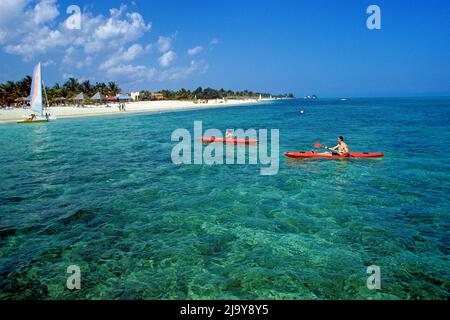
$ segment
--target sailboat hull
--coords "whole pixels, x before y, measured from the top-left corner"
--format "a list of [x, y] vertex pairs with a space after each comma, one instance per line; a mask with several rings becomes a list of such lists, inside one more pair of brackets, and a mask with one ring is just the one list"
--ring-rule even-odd
[[50, 121], [46, 118], [42, 118], [38, 117], [34, 119], [29, 118], [18, 121], [17, 123], [28, 124], [41, 123], [48, 122]]

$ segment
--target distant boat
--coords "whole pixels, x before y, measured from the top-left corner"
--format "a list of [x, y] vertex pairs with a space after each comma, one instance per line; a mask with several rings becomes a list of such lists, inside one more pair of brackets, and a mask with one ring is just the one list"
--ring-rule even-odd
[[315, 95], [308, 95], [304, 97], [304, 99], [309, 100], [316, 100], [317, 98], [317, 96]]
[[[42, 98], [42, 89], [44, 88], [44, 92], [46, 97], [45, 89], [45, 85], [44, 87], [43, 84], [41, 73], [41, 63], [38, 63], [34, 70], [33, 74], [31, 90], [30, 97], [31, 110], [35, 112], [28, 117], [18, 122], [19, 123], [36, 123], [49, 122], [50, 117], [46, 113], [44, 116], [44, 108]], [[47, 101], [48, 106], [48, 98]]]
[[349, 99], [345, 98], [341, 98], [340, 101], [347, 101]]

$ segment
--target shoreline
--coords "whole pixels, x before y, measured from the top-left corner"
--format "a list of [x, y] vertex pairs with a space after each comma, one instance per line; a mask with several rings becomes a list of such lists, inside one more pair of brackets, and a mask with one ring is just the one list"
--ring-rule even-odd
[[[192, 101], [177, 101], [173, 100], [161, 101], [152, 101], [132, 102], [126, 103], [126, 111], [120, 111], [117, 103], [112, 104], [108, 107], [104, 104], [99, 106], [89, 105], [83, 107], [67, 106], [56, 106], [45, 110], [57, 119], [66, 119], [92, 117], [110, 116], [128, 114], [159, 113], [177, 111], [186, 111], [240, 106], [251, 105], [256, 105], [261, 103], [274, 101], [277, 99], [265, 99], [261, 100], [249, 99], [245, 100], [233, 100], [225, 102], [212, 101], [208, 103], [196, 104]], [[9, 124], [16, 123], [27, 115], [31, 114], [31, 109], [26, 109], [18, 108], [10, 110], [0, 110], [0, 124]]]

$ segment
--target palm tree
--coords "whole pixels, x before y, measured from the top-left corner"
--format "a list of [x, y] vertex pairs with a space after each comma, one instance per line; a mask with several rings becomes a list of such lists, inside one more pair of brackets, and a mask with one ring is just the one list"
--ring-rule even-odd
[[168, 100], [173, 100], [175, 99], [175, 95], [176, 95], [174, 91], [166, 89], [166, 90], [159, 91], [161, 92], [159, 93], [163, 94], [164, 98]]
[[19, 97], [19, 95], [17, 91], [17, 87], [14, 81], [7, 81], [5, 85], [4, 86], [6, 93], [5, 98], [5, 102], [10, 105], [11, 104]]
[[121, 93], [121, 90], [119, 86], [114, 82], [109, 82], [108, 85], [108, 92], [109, 94], [114, 96]]
[[28, 94], [29, 96], [31, 90], [32, 80], [31, 76], [26, 76], [26, 77], [16, 83], [18, 94], [22, 97], [28, 97]]
[[93, 89], [94, 89], [95, 93], [99, 92], [104, 95], [106, 95], [108, 92], [108, 88], [106, 84], [102, 82], [100, 83], [96, 83], [96, 84]]
[[152, 97], [152, 93], [148, 90], [143, 90], [140, 92], [143, 100], [150, 100]]
[[0, 84], [0, 105], [3, 105], [5, 103], [6, 93], [6, 89], [4, 84]]
[[186, 88], [183, 88], [176, 92], [175, 96], [176, 100], [185, 100], [189, 99], [190, 93], [190, 91], [185, 89]]
[[88, 95], [89, 96], [93, 95], [93, 86], [91, 84], [89, 80], [85, 80], [85, 81], [81, 83], [81, 87], [84, 93]]
[[73, 78], [69, 78], [67, 82], [63, 85], [63, 91], [65, 91], [66, 97], [72, 97], [76, 95], [81, 92], [81, 88], [79, 83], [77, 79]]

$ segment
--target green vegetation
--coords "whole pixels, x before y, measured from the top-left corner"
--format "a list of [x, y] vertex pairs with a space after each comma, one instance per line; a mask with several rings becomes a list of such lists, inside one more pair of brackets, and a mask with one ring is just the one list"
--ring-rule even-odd
[[193, 91], [183, 88], [177, 91], [169, 90], [163, 90], [158, 92], [164, 95], [165, 99], [170, 100], [204, 100], [219, 99], [228, 98], [232, 99], [247, 98], [253, 98], [258, 99], [260, 96], [264, 98], [275, 97], [293, 97], [293, 94], [285, 95], [272, 95], [269, 93], [252, 92], [247, 90], [243, 91], [236, 91], [222, 89], [218, 90], [210, 88], [204, 88], [200, 87]]
[[[114, 96], [122, 92], [118, 84], [114, 82], [104, 83], [102, 82], [93, 84], [88, 80], [81, 82], [74, 78], [69, 78], [62, 86], [57, 83], [52, 87], [46, 87], [47, 96], [50, 104], [58, 103], [61, 98], [70, 99], [82, 92], [89, 97], [93, 96], [95, 93], [100, 92], [104, 95]], [[263, 93], [248, 91], [234, 91], [221, 89], [219, 90], [200, 87], [193, 91], [189, 90], [183, 88], [177, 91], [169, 90], [162, 90], [157, 92], [162, 94], [166, 100], [202, 100], [221, 99], [226, 98], [230, 99], [253, 98], [258, 99], [261, 95], [263, 98], [276, 97], [284, 97], [293, 98], [293, 94], [277, 95], [272, 95], [268, 93]], [[28, 76], [18, 82], [10, 81], [4, 83], [0, 83], [0, 105], [13, 105], [20, 98], [28, 97], [30, 93], [32, 78]], [[141, 99], [146, 100], [152, 100], [154, 97], [152, 92], [144, 89], [141, 93]]]
[[165, 99], [170, 100], [202, 100], [221, 99], [226, 98], [231, 99], [235, 99], [252, 98], [257, 99], [261, 96], [263, 98], [294, 98], [294, 94], [275, 95], [268, 93], [263, 93], [250, 91], [246, 90], [242, 91], [235, 91], [222, 89], [218, 90], [210, 88], [202, 89], [204, 88], [200, 87], [193, 91], [189, 90], [183, 88], [178, 91], [168, 90], [163, 90], [158, 92], [164, 95]]
[[[114, 96], [122, 92], [120, 88], [115, 82], [110, 82], [107, 84], [101, 82], [94, 85], [91, 84], [89, 80], [80, 83], [76, 78], [69, 78], [62, 86], [57, 83], [52, 87], [46, 87], [47, 96], [50, 104], [57, 103], [59, 98], [64, 98], [69, 99], [74, 97], [79, 93], [83, 92], [90, 97], [94, 95], [95, 93], [100, 92], [104, 95], [112, 95]], [[31, 88], [32, 77], [28, 76], [17, 82], [10, 81], [0, 84], [0, 105], [11, 105], [15, 103], [17, 99], [29, 96]]]

